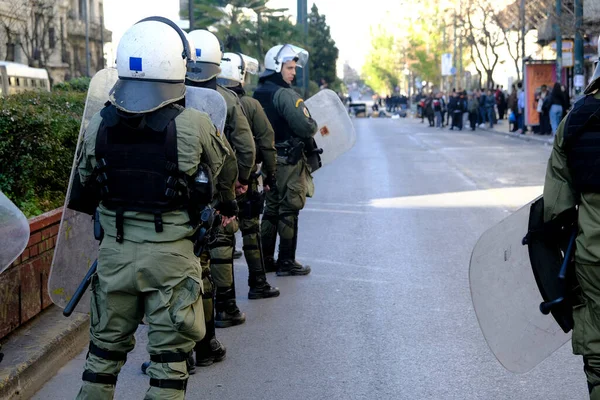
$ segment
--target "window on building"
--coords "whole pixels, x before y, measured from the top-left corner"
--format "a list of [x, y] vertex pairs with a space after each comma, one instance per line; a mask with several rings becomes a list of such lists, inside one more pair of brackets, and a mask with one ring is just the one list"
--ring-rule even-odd
[[16, 86], [16, 78], [14, 76], [10, 76], [12, 77], [9, 77], [9, 85], [12, 86]]
[[86, 19], [85, 18], [85, 1], [87, 0], [79, 0], [79, 18], [82, 20]]
[[6, 61], [15, 61], [15, 59], [16, 45], [13, 43], [7, 43], [6, 46]]
[[54, 49], [56, 45], [56, 32], [54, 27], [50, 27], [48, 31], [49, 44], [49, 48]]

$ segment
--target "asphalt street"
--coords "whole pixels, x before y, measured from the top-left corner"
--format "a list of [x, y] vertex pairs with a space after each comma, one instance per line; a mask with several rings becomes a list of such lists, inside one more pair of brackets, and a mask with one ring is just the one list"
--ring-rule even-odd
[[[587, 389], [581, 358], [571, 355], [569, 343], [527, 374], [517, 375], [506, 371], [495, 359], [481, 334], [470, 298], [468, 273], [471, 250], [481, 233], [541, 193], [545, 168], [551, 147], [481, 131], [453, 131], [430, 128], [416, 120], [360, 119], [354, 121], [358, 138], [355, 148], [315, 174], [316, 193], [301, 213], [298, 259], [311, 265], [313, 272], [307, 277], [277, 277], [270, 273], [268, 280], [282, 290], [279, 299], [246, 300], [247, 265], [241, 260], [235, 264], [239, 307], [248, 315], [246, 325], [217, 331], [218, 338], [227, 346], [228, 354], [225, 361], [200, 370], [189, 381], [187, 399], [293, 400], [322, 399], [538, 399], [543, 400], [586, 399]], [[142, 399], [149, 379], [140, 373], [140, 365], [146, 358], [144, 325], [137, 332], [137, 345], [119, 376], [116, 399]], [[33, 399], [73, 399], [79, 389], [86, 351], [61, 368]]]

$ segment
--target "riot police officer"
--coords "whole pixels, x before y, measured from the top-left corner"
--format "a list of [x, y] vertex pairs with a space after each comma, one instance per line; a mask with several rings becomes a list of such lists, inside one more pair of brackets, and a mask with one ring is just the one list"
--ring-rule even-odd
[[[255, 147], [252, 133], [236, 95], [229, 90], [217, 84], [216, 79], [219, 72], [222, 55], [221, 45], [217, 37], [207, 30], [195, 30], [189, 33], [190, 38], [196, 47], [196, 63], [198, 67], [195, 73], [187, 73], [187, 83], [192, 86], [208, 88], [216, 90], [223, 96], [227, 104], [227, 116], [224, 135], [235, 153], [238, 177], [234, 192], [238, 195], [247, 192], [251, 171], [254, 165], [255, 153]], [[235, 249], [235, 233], [238, 229], [238, 222], [234, 220], [222, 229], [210, 251], [211, 258], [210, 263], [211, 272], [216, 289], [215, 306], [216, 313], [215, 320], [215, 326], [221, 328], [231, 327], [245, 322], [245, 314], [240, 311], [236, 304], [233, 268], [233, 253]], [[229, 212], [233, 211], [237, 212], [237, 204], [234, 199], [222, 204], [232, 204], [231, 210], [227, 207], [222, 207], [221, 211]]]
[[[311, 117], [310, 113], [303, 100], [290, 86], [295, 76], [297, 66], [301, 67], [305, 65], [308, 59], [308, 53], [304, 50], [288, 44], [273, 47], [265, 54], [265, 70], [259, 80], [259, 85], [253, 95], [261, 104], [275, 132], [275, 146], [277, 150], [277, 189], [266, 194], [266, 204], [261, 227], [262, 242], [267, 270], [271, 271], [277, 269], [278, 276], [305, 275], [310, 273], [310, 267], [301, 265], [296, 259], [299, 211], [304, 207], [307, 196], [312, 196], [314, 189], [310, 168], [307, 162], [307, 156], [312, 156], [311, 151], [315, 150], [313, 137], [317, 129], [317, 124]], [[273, 262], [277, 233], [280, 237], [279, 254], [277, 263]]]
[[269, 285], [267, 281], [260, 237], [260, 225], [259, 218], [264, 205], [264, 196], [258, 192], [258, 168], [256, 164], [262, 164], [261, 171], [264, 176], [264, 191], [269, 191], [271, 187], [275, 188], [276, 176], [276, 151], [274, 145], [274, 132], [259, 102], [255, 99], [246, 95], [243, 87], [246, 79], [247, 72], [257, 74], [259, 65], [257, 60], [239, 53], [224, 53], [221, 63], [221, 72], [217, 81], [237, 94], [245, 114], [253, 133], [257, 152], [255, 163], [252, 173], [248, 191], [237, 198], [240, 209], [239, 219], [243, 238], [243, 250], [248, 266], [249, 275], [248, 280], [249, 290], [248, 299], [257, 299], [275, 297], [280, 294], [279, 290]]
[[195, 188], [194, 177], [200, 171], [217, 176], [223, 166], [227, 151], [208, 115], [192, 109], [186, 109], [176, 104], [186, 95], [185, 80], [186, 70], [193, 67], [194, 56], [183, 33], [172, 21], [159, 17], [153, 17], [140, 21], [125, 32], [117, 48], [117, 66], [119, 78], [111, 92], [110, 101], [101, 112], [93, 116], [86, 130], [78, 160], [78, 171], [83, 187], [99, 200], [100, 223], [105, 233], [99, 252], [97, 272], [91, 281], [90, 344], [78, 399], [113, 399], [118, 374], [135, 344], [134, 334], [144, 315], [148, 324], [148, 349], [151, 361], [146, 373], [150, 376], [150, 387], [146, 394], [146, 399], [184, 399], [189, 370], [186, 363], [196, 342], [203, 338], [205, 330], [201, 301], [202, 289], [199, 260], [194, 254], [192, 240], [196, 227], [190, 216], [198, 204], [192, 204], [189, 193], [197, 189], [204, 192], [203, 204], [210, 201], [207, 188]]
[[571, 111], [558, 127], [547, 168], [544, 189], [544, 218], [546, 222], [552, 221], [569, 209], [578, 207], [578, 232], [576, 240], [575, 261], [575, 271], [581, 294], [573, 309], [573, 326], [572, 343], [574, 354], [582, 355], [591, 400], [600, 400], [600, 273], [600, 196], [600, 170], [598, 162], [600, 158], [600, 70], [597, 66], [592, 82], [585, 90], [585, 96], [575, 103]]

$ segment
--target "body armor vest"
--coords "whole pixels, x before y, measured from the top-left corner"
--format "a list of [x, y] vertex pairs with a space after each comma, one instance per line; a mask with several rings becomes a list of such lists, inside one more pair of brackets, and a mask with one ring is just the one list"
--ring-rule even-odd
[[275, 133], [275, 144], [280, 144], [288, 140], [292, 137], [292, 130], [285, 118], [282, 117], [276, 109], [274, 102], [274, 97], [278, 90], [283, 88], [282, 87], [270, 81], [267, 81], [258, 87], [254, 93], [253, 97], [259, 101], [263, 108]]
[[168, 106], [147, 115], [134, 115], [130, 117], [121, 115], [113, 105], [108, 105], [101, 111], [102, 121], [96, 139], [95, 155], [97, 162], [94, 172], [102, 203], [107, 208], [116, 212], [117, 242], [123, 242], [123, 215], [125, 211], [136, 211], [154, 214], [155, 230], [160, 233], [163, 229], [162, 212], [186, 209], [189, 202], [188, 182], [185, 175], [178, 168], [177, 132], [174, 119], [184, 109]]
[[580, 193], [600, 193], [600, 100], [596, 99], [592, 96], [587, 96], [576, 102], [566, 121], [564, 133], [564, 141], [567, 158], [567, 164], [570, 170], [575, 188]]

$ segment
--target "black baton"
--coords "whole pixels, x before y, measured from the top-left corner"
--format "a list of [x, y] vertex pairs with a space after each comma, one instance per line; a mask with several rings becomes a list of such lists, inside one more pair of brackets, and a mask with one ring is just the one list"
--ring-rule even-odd
[[87, 273], [63, 311], [63, 315], [66, 317], [70, 316], [76, 307], [89, 286], [91, 282], [91, 277], [96, 273], [98, 260], [96, 259], [90, 268]]

